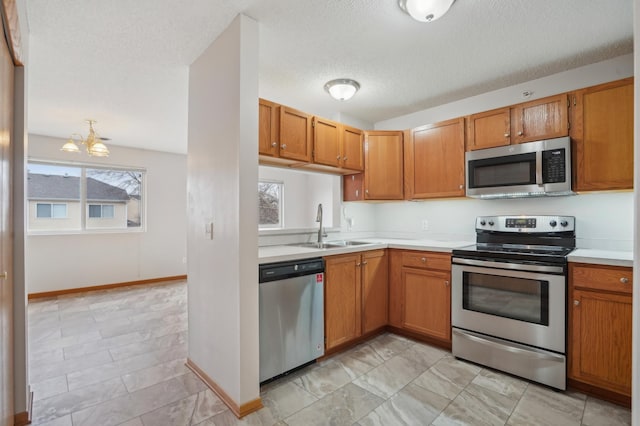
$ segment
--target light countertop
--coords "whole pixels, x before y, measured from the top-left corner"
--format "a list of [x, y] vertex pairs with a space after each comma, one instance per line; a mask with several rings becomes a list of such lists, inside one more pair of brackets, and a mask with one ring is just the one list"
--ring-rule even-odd
[[568, 255], [568, 262], [584, 263], [604, 265], [617, 266], [633, 267], [633, 252], [629, 251], [597, 250], [599, 249], [582, 249], [578, 248]]
[[[463, 247], [475, 243], [470, 241], [417, 240], [380, 238], [365, 238], [356, 240], [370, 243], [363, 245], [324, 249], [319, 249], [289, 245], [280, 245], [259, 247], [259, 264], [329, 256], [387, 248], [441, 252], [450, 253], [453, 249]], [[573, 251], [568, 257], [568, 262], [631, 267], [633, 266], [633, 253], [629, 251], [621, 251], [590, 249], [579, 249]]]
[[365, 251], [388, 248], [443, 252], [450, 252], [455, 248], [466, 246], [475, 243], [467, 241], [414, 240], [373, 238], [356, 239], [356, 240], [370, 243], [363, 245], [324, 249], [319, 249], [289, 245], [280, 245], [259, 247], [259, 264], [327, 256]]

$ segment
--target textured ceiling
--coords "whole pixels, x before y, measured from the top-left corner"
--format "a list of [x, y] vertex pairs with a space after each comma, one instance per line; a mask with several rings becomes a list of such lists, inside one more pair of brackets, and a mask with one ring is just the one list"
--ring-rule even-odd
[[[96, 130], [113, 144], [174, 152], [186, 152], [188, 67], [240, 12], [260, 22], [260, 96], [314, 113], [326, 115], [340, 112], [371, 123], [633, 52], [632, 0], [457, 0], [446, 16], [429, 24], [416, 22], [399, 9], [395, 0], [42, 0], [27, 0], [29, 39], [29, 132], [67, 138], [72, 132], [88, 133], [84, 118], [98, 119]], [[348, 102], [333, 101], [322, 89], [325, 81], [343, 77], [353, 78], [361, 83], [361, 90]]]

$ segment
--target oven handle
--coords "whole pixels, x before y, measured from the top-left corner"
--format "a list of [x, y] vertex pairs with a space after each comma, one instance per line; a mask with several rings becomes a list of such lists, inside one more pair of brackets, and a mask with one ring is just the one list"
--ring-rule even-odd
[[517, 263], [496, 262], [471, 259], [457, 258], [452, 258], [452, 263], [466, 265], [484, 267], [491, 267], [504, 269], [528, 271], [539, 272], [563, 273], [565, 269], [561, 266], [554, 266], [536, 265]]
[[561, 361], [565, 358], [563, 356], [540, 351], [533, 348], [521, 348], [512, 344], [507, 344], [507, 342], [501, 341], [499, 342], [487, 336], [480, 337], [471, 332], [459, 330], [453, 328], [451, 332], [460, 338], [469, 340], [501, 350], [505, 350], [509, 352], [545, 360], [556, 361]]
[[536, 151], [536, 184], [541, 187], [543, 187], [544, 186], [542, 168], [543, 168], [542, 159], [542, 151]]

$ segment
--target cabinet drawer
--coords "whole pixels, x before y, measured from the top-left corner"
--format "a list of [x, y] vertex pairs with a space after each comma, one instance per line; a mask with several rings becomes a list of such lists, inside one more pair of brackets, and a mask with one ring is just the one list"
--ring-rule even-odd
[[570, 268], [571, 286], [576, 287], [618, 292], [631, 294], [633, 285], [632, 276], [632, 268], [608, 266], [597, 266], [581, 264], [570, 264]]
[[449, 254], [443, 254], [428, 252], [417, 252], [407, 251], [402, 253], [402, 265], [406, 267], [443, 270], [448, 271], [451, 269], [451, 262]]

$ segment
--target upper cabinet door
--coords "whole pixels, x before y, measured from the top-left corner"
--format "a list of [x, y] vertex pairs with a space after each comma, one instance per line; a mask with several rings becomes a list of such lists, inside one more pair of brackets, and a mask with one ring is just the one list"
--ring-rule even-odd
[[493, 110], [471, 115], [468, 120], [468, 141], [467, 148], [469, 151], [493, 147], [511, 145], [510, 120], [510, 107]]
[[634, 158], [633, 136], [634, 98], [633, 77], [623, 80], [583, 89], [569, 96], [572, 110], [572, 121], [571, 136], [574, 143], [574, 190], [581, 191], [624, 189], [633, 189]]
[[342, 160], [340, 145], [340, 124], [335, 122], [318, 117], [313, 117], [313, 132], [314, 136], [313, 143], [314, 163], [337, 167], [341, 166]]
[[362, 171], [364, 170], [364, 148], [363, 144], [364, 134], [362, 130], [347, 126], [342, 126], [342, 167], [348, 169]]
[[465, 163], [464, 158], [465, 147], [464, 128], [464, 118], [459, 118], [417, 128], [410, 131], [411, 136], [407, 141], [405, 151], [405, 176], [408, 199], [415, 199], [453, 197], [464, 196]]
[[312, 116], [300, 111], [284, 106], [280, 106], [280, 139], [279, 154], [281, 158], [284, 158], [306, 162], [311, 161], [312, 141]]
[[278, 156], [279, 148], [278, 138], [279, 134], [278, 130], [279, 126], [279, 106], [272, 102], [263, 99], [259, 99], [259, 154], [277, 157]]
[[403, 132], [399, 131], [373, 131], [369, 132], [365, 132], [365, 199], [374, 200], [380, 200], [403, 199]]
[[532, 101], [517, 105], [512, 108], [512, 125], [511, 136], [512, 143], [521, 143], [545, 139], [561, 137], [568, 135], [568, 102], [566, 94], [563, 94]]

